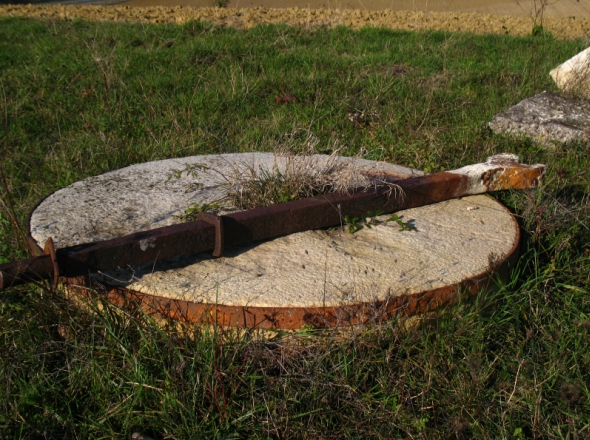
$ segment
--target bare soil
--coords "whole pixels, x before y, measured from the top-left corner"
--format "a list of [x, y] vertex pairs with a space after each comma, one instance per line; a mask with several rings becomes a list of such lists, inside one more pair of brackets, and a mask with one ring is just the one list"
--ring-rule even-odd
[[54, 19], [71, 19], [78, 18], [102, 21], [126, 21], [160, 23], [182, 23], [192, 20], [201, 20], [223, 25], [248, 28], [261, 23], [283, 23], [307, 27], [345, 25], [356, 29], [368, 26], [405, 30], [435, 30], [518, 35], [530, 34], [535, 23], [540, 23], [557, 38], [564, 39], [590, 37], [590, 0], [556, 0], [541, 11], [538, 6], [541, 0], [441, 0], [435, 1], [417, 0], [229, 0], [228, 8], [212, 7], [213, 0], [131, 0], [126, 3], [112, 6], [62, 5], [43, 6], [37, 5], [0, 5], [0, 16], [23, 16]]
[[[367, 11], [379, 11], [390, 10], [394, 11], [435, 12], [475, 12], [499, 15], [524, 16], [541, 15], [541, 4], [544, 0], [409, 0], [229, 0], [226, 6], [232, 8], [251, 8], [255, 7], [274, 8], [331, 9], [355, 9]], [[545, 16], [569, 17], [574, 16], [578, 18], [590, 17], [590, 1], [580, 0], [551, 0], [542, 11]], [[215, 0], [128, 0], [124, 5], [145, 7], [154, 6], [181, 6], [204, 7], [215, 6]]]

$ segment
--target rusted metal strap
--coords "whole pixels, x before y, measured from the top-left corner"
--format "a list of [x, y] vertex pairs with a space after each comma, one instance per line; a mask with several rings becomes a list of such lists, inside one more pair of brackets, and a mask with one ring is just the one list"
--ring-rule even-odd
[[224, 235], [223, 218], [215, 214], [202, 212], [197, 215], [197, 220], [207, 222], [215, 227], [215, 245], [214, 249], [212, 253], [213, 257], [220, 257], [223, 255], [224, 241]]
[[54, 290], [57, 286], [58, 280], [61, 273], [57, 261], [57, 253], [52, 239], [50, 236], [46, 242], [43, 255], [2, 265], [0, 271], [0, 289], [14, 286], [29, 282], [35, 282], [49, 279], [53, 279], [52, 286]]

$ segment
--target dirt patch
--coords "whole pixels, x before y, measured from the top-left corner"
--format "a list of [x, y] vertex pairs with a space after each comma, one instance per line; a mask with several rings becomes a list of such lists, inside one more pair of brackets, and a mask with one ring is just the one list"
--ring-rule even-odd
[[[182, 23], [192, 20], [208, 21], [216, 24], [243, 28], [247, 28], [263, 23], [286, 23], [291, 25], [307, 27], [327, 26], [332, 27], [342, 25], [357, 29], [368, 26], [402, 30], [432, 30], [470, 32], [481, 34], [499, 34], [522, 35], [531, 34], [533, 21], [530, 15], [511, 16], [488, 14], [476, 12], [436, 12], [381, 10], [290, 8], [230, 8], [174, 6], [133, 7], [128, 5], [108, 6], [64, 6], [6, 5], [0, 7], [0, 16], [25, 16], [39, 18], [70, 20], [76, 18], [101, 21], [145, 22], [154, 23]], [[590, 17], [576, 17], [550, 16], [545, 18], [544, 25], [556, 38], [565, 39], [590, 37]]]
[[476, 12], [489, 14], [532, 17], [542, 13], [546, 17], [565, 17], [590, 18], [590, 2], [575, 0], [551, 0], [541, 12], [540, 3], [545, 0], [128, 0], [124, 4], [130, 6], [146, 7], [157, 6], [180, 6], [203, 7], [217, 6], [221, 3], [230, 8], [252, 8], [256, 7], [273, 8], [342, 9], [355, 9], [367, 11], [379, 11], [390, 10], [394, 11], [433, 12]]

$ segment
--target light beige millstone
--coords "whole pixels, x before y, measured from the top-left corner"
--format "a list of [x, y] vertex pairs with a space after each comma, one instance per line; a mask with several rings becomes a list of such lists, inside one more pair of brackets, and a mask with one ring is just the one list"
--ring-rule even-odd
[[[125, 271], [113, 271], [97, 276], [97, 280], [126, 287], [134, 291], [202, 303], [243, 306], [290, 307], [308, 307], [331, 306], [384, 299], [388, 297], [422, 292], [455, 284], [488, 270], [491, 256], [502, 257], [510, 252], [518, 236], [517, 225], [507, 210], [489, 196], [479, 195], [399, 212], [401, 219], [416, 227], [416, 231], [400, 231], [395, 223], [375, 225], [370, 229], [365, 228], [353, 234], [341, 229], [302, 232], [279, 238], [254, 246], [227, 249], [226, 256], [215, 260], [205, 254], [182, 257]], [[383, 222], [389, 216], [381, 216]]]
[[[489, 270], [490, 259], [507, 256], [515, 246], [519, 227], [509, 212], [490, 196], [477, 195], [399, 212], [402, 221], [414, 226], [417, 230], [400, 232], [396, 222], [384, 223], [389, 216], [378, 217], [381, 223], [351, 234], [344, 228], [297, 233], [251, 246], [226, 248], [224, 257], [215, 260], [207, 254], [183, 256], [122, 270], [95, 274], [93, 279], [144, 293], [202, 303], [256, 307], [308, 307], [331, 306], [378, 300], [421, 292], [455, 284]], [[59, 243], [75, 244], [124, 234], [176, 222], [170, 215], [181, 212], [194, 198], [206, 202], [218, 196], [219, 183], [214, 174], [202, 176], [204, 187], [187, 197], [186, 186], [167, 178], [170, 169], [182, 168], [184, 164], [212, 160], [216, 164], [255, 160], [257, 165], [272, 166], [276, 158], [258, 154], [205, 156], [167, 163], [158, 162], [138, 165], [83, 181], [57, 192], [42, 203], [32, 217], [34, 236], [40, 243], [51, 232]], [[380, 168], [408, 176], [416, 174], [415, 170], [367, 161], [357, 163], [370, 169]], [[70, 203], [78, 199], [76, 215], [63, 220], [63, 201]], [[141, 175], [141, 184], [132, 183], [131, 175]], [[114, 230], [107, 229], [112, 222]]]

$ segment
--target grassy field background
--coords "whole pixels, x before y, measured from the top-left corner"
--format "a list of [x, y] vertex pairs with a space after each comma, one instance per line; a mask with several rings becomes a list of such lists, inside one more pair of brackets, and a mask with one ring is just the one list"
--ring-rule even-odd
[[[589, 145], [583, 142], [546, 149], [529, 142], [493, 135], [486, 126], [492, 116], [533, 93], [554, 88], [547, 71], [584, 48], [586, 40], [560, 41], [541, 31], [527, 37], [370, 29], [306, 29], [269, 24], [242, 31], [193, 21], [179, 26], [6, 18], [0, 20], [0, 85], [1, 149], [0, 262], [27, 256], [19, 238], [29, 212], [42, 197], [80, 179], [139, 162], [198, 154], [272, 150], [286, 146], [297, 152], [312, 134], [319, 152], [358, 155], [433, 171], [455, 168], [503, 151], [518, 153], [524, 162], [548, 164], [547, 180], [541, 189], [496, 195], [517, 215], [523, 229], [522, 259], [499, 291], [442, 311], [418, 327], [407, 328], [395, 320], [358, 327], [347, 332], [306, 330], [268, 340], [253, 332], [239, 333], [227, 329], [159, 326], [138, 310], [121, 311], [97, 299], [81, 309], [63, 297], [32, 286], [0, 292], [0, 435], [4, 438], [129, 438], [137, 432], [157, 438], [587, 438], [590, 434], [590, 246]], [[64, 207], [64, 215], [75, 215], [75, 207]]]
[[[538, 0], [500, 0], [503, 5], [494, 4], [494, 0], [483, 0], [490, 9], [485, 13], [467, 12], [476, 9], [473, 0], [447, 1], [410, 0], [405, 6], [392, 4], [392, 0], [364, 0], [351, 10], [342, 2], [326, 4], [326, 9], [314, 9], [314, 2], [296, 5], [300, 0], [274, 0], [265, 7], [250, 7], [249, 3], [260, 1], [262, 5], [270, 0], [229, 1], [223, 0], [194, 0], [196, 4], [204, 2], [210, 7], [174, 6], [193, 2], [193, 0], [137, 0], [132, 0], [122, 5], [101, 6], [93, 5], [0, 5], [0, 17], [21, 17], [54, 20], [76, 20], [171, 24], [184, 24], [191, 21], [209, 22], [217, 25], [248, 29], [261, 24], [286, 24], [303, 28], [334, 27], [343, 26], [358, 30], [367, 27], [377, 27], [392, 30], [458, 32], [520, 36], [529, 35], [534, 26], [541, 24], [558, 39], [581, 39], [590, 35], [590, 6], [573, 0], [542, 1]], [[432, 5], [440, 12], [432, 11]], [[215, 4], [223, 7], [211, 7]]]

